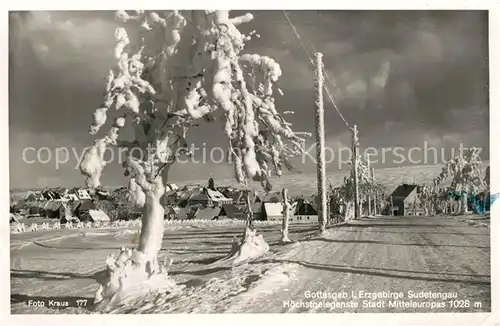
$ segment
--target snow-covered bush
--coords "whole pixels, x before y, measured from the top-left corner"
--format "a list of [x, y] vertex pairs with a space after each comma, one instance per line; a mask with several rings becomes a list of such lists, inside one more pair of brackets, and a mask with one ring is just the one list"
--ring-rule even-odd
[[26, 225], [23, 223], [16, 222], [12, 224], [11, 225], [11, 232], [16, 233], [22, 233], [26, 232]]
[[38, 225], [37, 223], [33, 223], [33, 225], [32, 223], [28, 230], [30, 232], [34, 232], [39, 230]]

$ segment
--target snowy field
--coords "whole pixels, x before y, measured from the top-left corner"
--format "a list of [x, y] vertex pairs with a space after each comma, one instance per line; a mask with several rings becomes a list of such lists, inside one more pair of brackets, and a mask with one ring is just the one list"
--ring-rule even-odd
[[[121, 246], [135, 247], [135, 229], [110, 229], [83, 230], [67, 229], [29, 233], [11, 234], [11, 293], [12, 313], [86, 313], [88, 309], [74, 307], [62, 310], [28, 306], [28, 300], [43, 301], [68, 299], [76, 306], [76, 300], [87, 300], [89, 307], [97, 286], [94, 278], [96, 273], [103, 269], [105, 256], [118, 252]], [[207, 282], [211, 279], [216, 285], [218, 277], [227, 273], [228, 267], [203, 268], [225, 256], [230, 250], [233, 237], [241, 237], [243, 229], [241, 224], [220, 226], [204, 226], [198, 225], [168, 226], [165, 231], [162, 251], [160, 253], [160, 261], [165, 257], [174, 258], [171, 274], [177, 282], [191, 286]], [[277, 224], [270, 226], [258, 226], [273, 251], [281, 248], [275, 246], [280, 238], [280, 228]], [[310, 225], [290, 226], [290, 237], [296, 239], [307, 235], [317, 229], [316, 224]], [[247, 282], [251, 282], [251, 277], [245, 281], [244, 273], [228, 290], [227, 296], [233, 291], [238, 291]], [[237, 286], [238, 281], [243, 282]]]
[[[271, 253], [249, 264], [234, 266], [219, 261], [229, 252], [234, 236], [241, 237], [242, 225], [187, 225], [167, 226], [159, 259], [170, 257], [175, 259], [170, 271], [176, 282], [185, 286], [181, 294], [173, 297], [162, 295], [110, 311], [116, 313], [161, 313], [274, 312], [444, 312], [487, 311], [491, 310], [489, 220], [484, 217], [462, 216], [444, 217], [382, 217], [360, 220], [351, 224], [329, 228], [327, 235], [321, 238], [309, 237], [317, 228], [316, 224], [291, 225], [290, 239], [298, 242], [287, 245], [279, 245], [280, 225], [258, 225], [271, 247]], [[62, 230], [15, 234], [11, 234], [11, 307], [13, 314], [34, 313], [91, 313], [92, 298], [97, 287], [95, 279], [100, 278], [106, 256], [116, 252], [123, 246], [133, 246], [135, 229]], [[364, 300], [357, 297], [337, 300], [344, 302], [356, 301], [358, 306], [326, 308], [306, 305], [312, 301], [303, 295], [308, 291], [346, 292], [415, 291], [430, 291], [456, 294], [457, 306], [451, 307], [447, 300], [430, 299], [445, 305], [439, 308], [417, 307], [385, 307], [362, 307]], [[69, 302], [71, 307], [64, 309], [47, 306], [50, 300]], [[46, 307], [29, 306], [30, 300], [44, 302]]]

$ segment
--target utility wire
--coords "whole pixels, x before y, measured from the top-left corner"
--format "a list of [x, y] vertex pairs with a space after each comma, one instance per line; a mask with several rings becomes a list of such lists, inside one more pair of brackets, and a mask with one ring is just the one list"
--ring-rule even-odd
[[[292, 30], [299, 41], [303, 49], [307, 54], [309, 59], [309, 63], [314, 66], [314, 62], [311, 54], [305, 45], [300, 36], [296, 28], [293, 24], [287, 13], [283, 10], [284, 15]], [[349, 129], [351, 129], [349, 124], [340, 111], [334, 100], [333, 96], [329, 88], [325, 84], [324, 87], [329, 98], [338, 114]], [[323, 65], [322, 69], [325, 75], [328, 82], [333, 86], [335, 86], [330, 78], [328, 73]], [[311, 41], [308, 41], [315, 52], [317, 51]]]

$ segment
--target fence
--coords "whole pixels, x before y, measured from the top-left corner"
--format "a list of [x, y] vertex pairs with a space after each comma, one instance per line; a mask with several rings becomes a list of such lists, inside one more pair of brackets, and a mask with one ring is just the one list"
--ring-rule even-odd
[[[111, 228], [139, 228], [143, 225], [141, 220], [130, 220], [127, 221], [99, 222], [101, 221], [93, 222], [64, 223], [56, 222], [52, 224], [47, 222], [38, 224], [34, 223], [28, 226], [24, 223], [20, 223], [16, 222], [12, 223], [10, 229], [11, 233], [37, 232], [44, 231], [66, 229], [88, 229]], [[164, 220], [164, 226], [179, 226], [184, 225], [188, 226], [193, 225], [242, 225], [247, 222], [243, 220], [239, 220], [226, 219], [222, 220]], [[277, 221], [253, 221], [254, 225], [270, 225], [281, 224], [281, 220]]]

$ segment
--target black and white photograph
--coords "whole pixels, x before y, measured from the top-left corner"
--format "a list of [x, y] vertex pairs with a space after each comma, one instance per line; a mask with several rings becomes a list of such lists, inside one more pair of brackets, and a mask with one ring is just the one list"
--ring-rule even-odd
[[261, 314], [470, 313], [493, 313], [491, 214], [497, 195], [490, 187], [490, 144], [490, 109], [492, 63], [490, 13], [488, 9], [422, 10], [291, 10], [180, 10], [168, 8], [137, 10], [9, 10], [8, 15], [8, 148], [9, 219], [10, 309], [11, 315], [166, 314]]

